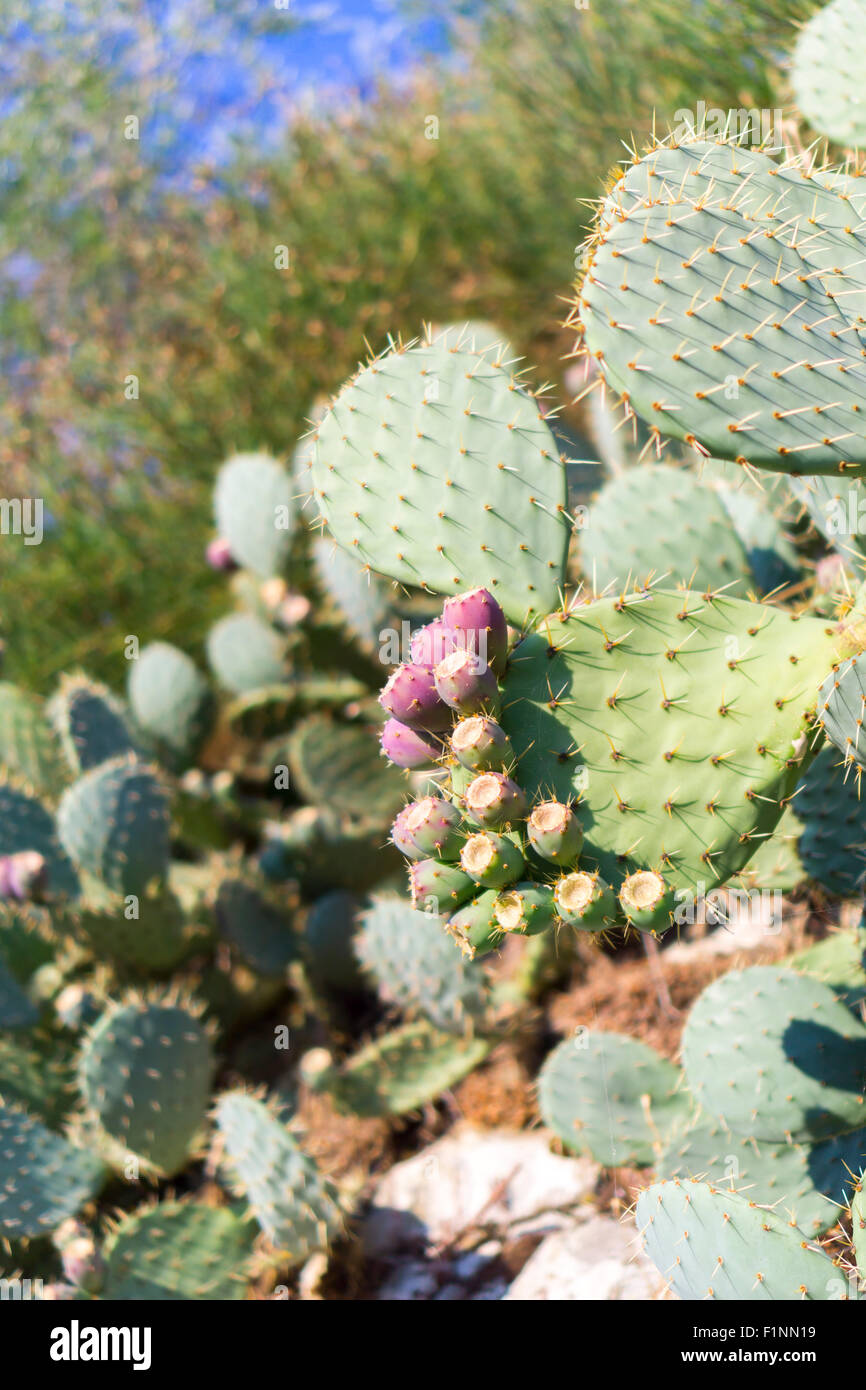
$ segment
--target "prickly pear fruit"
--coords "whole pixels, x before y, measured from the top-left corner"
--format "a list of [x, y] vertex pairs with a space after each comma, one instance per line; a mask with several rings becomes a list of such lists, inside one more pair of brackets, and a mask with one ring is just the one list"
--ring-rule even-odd
[[452, 911], [476, 891], [476, 882], [456, 864], [444, 863], [438, 859], [428, 858], [413, 863], [408, 867], [413, 906], [424, 911], [430, 899], [435, 901], [439, 910]]
[[387, 758], [397, 766], [407, 769], [415, 769], [428, 766], [442, 755], [442, 742], [433, 735], [425, 731], [413, 729], [392, 717], [385, 723], [380, 738], [381, 748]]
[[74, 1218], [69, 1218], [56, 1229], [52, 1241], [60, 1254], [64, 1276], [69, 1283], [92, 1294], [101, 1291], [105, 1275], [105, 1262], [89, 1229]]
[[499, 770], [512, 760], [513, 754], [507, 737], [499, 725], [491, 718], [484, 716], [473, 716], [463, 720], [454, 727], [450, 742], [451, 750], [464, 768], [477, 773], [489, 770]]
[[47, 866], [43, 855], [34, 850], [28, 850], [0, 857], [0, 898], [11, 898], [20, 901], [39, 899], [47, 887]]
[[642, 870], [627, 876], [623, 881], [619, 891], [619, 902], [629, 924], [646, 931], [665, 930], [670, 925], [673, 896], [660, 874], [651, 870]]
[[467, 788], [464, 797], [467, 812], [472, 820], [485, 827], [495, 829], [523, 818], [526, 810], [526, 798], [521, 788], [502, 773], [488, 772], [476, 777]]
[[583, 831], [571, 807], [554, 800], [541, 803], [535, 807], [528, 820], [528, 834], [532, 846], [541, 857], [564, 867], [572, 866], [579, 857], [583, 842]]
[[407, 857], [414, 858], [435, 857], [442, 860], [457, 860], [465, 839], [460, 812], [452, 803], [440, 797], [429, 796], [407, 806], [397, 819], [401, 821], [401, 830], [407, 837], [414, 851]]
[[537, 935], [553, 924], [556, 914], [553, 893], [549, 887], [527, 881], [519, 883], [513, 888], [500, 894], [492, 907], [495, 920], [502, 931], [527, 935]]
[[447, 656], [434, 669], [435, 688], [441, 699], [454, 710], [467, 715], [485, 711], [496, 713], [500, 703], [500, 694], [493, 670], [471, 651], [458, 649]]
[[406, 825], [409, 814], [417, 803], [410, 803], [399, 812], [392, 825], [390, 839], [397, 849], [406, 857], [410, 859], [418, 859], [424, 857], [423, 853], [418, 849]]
[[402, 664], [392, 672], [379, 697], [379, 702], [383, 709], [402, 724], [425, 730], [434, 730], [449, 727], [452, 719], [451, 712], [437, 692], [432, 667], [409, 664]]
[[598, 875], [584, 872], [574, 872], [564, 876], [554, 885], [554, 900], [558, 916], [565, 922], [579, 929], [590, 931], [601, 931], [617, 918], [617, 900], [613, 891]]
[[455, 645], [473, 652], [497, 674], [504, 672], [507, 657], [508, 637], [507, 622], [502, 608], [485, 588], [480, 588], [446, 599], [443, 609], [443, 621], [453, 634]]
[[460, 908], [447, 922], [447, 929], [457, 941], [465, 955], [471, 958], [482, 956], [497, 948], [502, 940], [503, 930], [497, 921], [493, 909], [499, 897], [497, 890], [487, 890]]
[[476, 883], [486, 888], [502, 888], [518, 879], [525, 866], [523, 855], [517, 845], [509, 838], [489, 832], [481, 832], [472, 836], [465, 842], [460, 858], [461, 867]]
[[216, 537], [209, 542], [206, 551], [206, 561], [212, 569], [222, 572], [233, 572], [239, 567], [232, 554], [229, 543], [224, 537]]
[[437, 619], [414, 632], [410, 640], [410, 654], [412, 662], [419, 665], [434, 667], [455, 649], [456, 644], [453, 632], [442, 619]]

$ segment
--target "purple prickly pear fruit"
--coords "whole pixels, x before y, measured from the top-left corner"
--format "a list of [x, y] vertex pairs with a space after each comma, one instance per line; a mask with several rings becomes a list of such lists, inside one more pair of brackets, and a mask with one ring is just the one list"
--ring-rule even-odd
[[435, 903], [437, 911], [451, 912], [477, 891], [475, 881], [455, 864], [430, 858], [418, 861], [409, 865], [409, 875], [413, 906], [420, 910], [428, 909], [431, 902]]
[[528, 820], [528, 833], [531, 844], [538, 854], [545, 859], [565, 867], [573, 865], [579, 857], [583, 842], [583, 831], [571, 807], [556, 801], [547, 801], [535, 807]]
[[497, 890], [486, 890], [458, 909], [447, 922], [446, 928], [458, 943], [464, 955], [471, 959], [485, 955], [496, 948], [502, 941], [503, 933], [494, 916], [493, 909], [498, 897]]
[[406, 806], [399, 812], [392, 825], [390, 837], [391, 841], [404, 856], [410, 859], [421, 859], [425, 854], [417, 847], [406, 823], [409, 815], [414, 809], [418, 803], [413, 802]]
[[465, 839], [460, 812], [452, 803], [440, 797], [430, 796], [407, 806], [402, 827], [410, 838], [415, 852], [408, 857], [415, 858], [434, 857], [445, 861], [457, 859]]
[[455, 649], [456, 644], [453, 633], [440, 618], [415, 631], [410, 640], [410, 654], [412, 662], [419, 665], [434, 667]]
[[443, 748], [442, 742], [432, 734], [405, 725], [396, 719], [391, 717], [384, 726], [380, 738], [381, 748], [387, 758], [397, 766], [412, 770], [428, 766], [442, 756]]
[[489, 772], [476, 777], [466, 789], [464, 801], [467, 812], [473, 821], [487, 828], [495, 829], [521, 819], [526, 812], [526, 800], [522, 789], [504, 774], [496, 772]]
[[490, 832], [481, 832], [471, 836], [465, 842], [460, 858], [461, 867], [476, 883], [486, 888], [503, 888], [518, 879], [525, 866], [523, 854], [517, 845], [506, 837]]
[[499, 894], [493, 906], [494, 917], [502, 932], [530, 935], [538, 934], [553, 924], [556, 914], [553, 893], [549, 887], [531, 882], [523, 882]]
[[509, 740], [499, 725], [493, 720], [484, 716], [472, 716], [458, 723], [451, 736], [450, 744], [452, 751], [462, 765], [470, 771], [479, 772], [494, 769], [501, 769], [511, 761], [513, 756]]
[[480, 588], [447, 599], [443, 608], [443, 621], [454, 635], [456, 645], [477, 654], [496, 673], [500, 675], [504, 672], [507, 656], [508, 640], [507, 622], [502, 608], [486, 589]]
[[387, 712], [402, 723], [411, 727], [431, 730], [444, 729], [450, 725], [453, 716], [437, 692], [432, 667], [403, 664], [392, 672], [379, 697], [379, 703]]
[[435, 688], [445, 704], [462, 714], [473, 714], [485, 711], [496, 713], [500, 702], [500, 694], [493, 670], [470, 651], [455, 650], [434, 668]]
[[619, 903], [629, 923], [641, 930], [655, 933], [660, 927], [663, 932], [670, 926], [675, 895], [668, 888], [662, 876], [653, 870], [641, 870], [626, 877], [619, 888]]
[[561, 920], [578, 929], [593, 932], [603, 930], [617, 920], [617, 901], [614, 892], [598, 875], [579, 871], [562, 876], [554, 886], [554, 899], [558, 915]]
[[11, 898], [20, 901], [35, 900], [42, 896], [46, 887], [46, 863], [44, 857], [36, 851], [22, 851], [9, 856], [0, 857], [0, 898]]
[[206, 561], [212, 569], [222, 572], [231, 572], [237, 569], [238, 565], [233, 556], [228, 541], [222, 537], [217, 537], [209, 542], [206, 551]]
[[101, 1289], [105, 1274], [105, 1263], [89, 1229], [72, 1217], [61, 1224], [54, 1236], [54, 1243], [60, 1254], [64, 1276], [73, 1285], [90, 1293], [97, 1293]]

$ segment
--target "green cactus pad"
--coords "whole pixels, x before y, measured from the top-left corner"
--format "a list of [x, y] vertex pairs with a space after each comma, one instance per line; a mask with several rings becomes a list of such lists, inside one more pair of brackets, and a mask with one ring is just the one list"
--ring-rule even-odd
[[136, 970], [160, 974], [172, 970], [191, 952], [193, 935], [180, 902], [171, 892], [158, 888], [136, 896], [133, 903], [92, 880], [76, 904], [73, 926], [78, 939], [88, 946], [98, 960], [109, 960]]
[[548, 1055], [539, 1075], [539, 1102], [542, 1118], [567, 1147], [575, 1151], [588, 1150], [597, 1161], [608, 1167], [653, 1164], [660, 1136], [689, 1112], [690, 1098], [678, 1084], [682, 1076], [677, 1068], [649, 1047], [624, 1035], [583, 1030], [561, 1043]]
[[360, 961], [374, 979], [382, 999], [407, 1012], [421, 1012], [437, 1027], [445, 1031], [465, 1032], [468, 1022], [480, 1020], [484, 1012], [487, 994], [485, 979], [477, 966], [465, 960], [444, 929], [438, 916], [416, 911], [398, 898], [378, 897], [363, 914], [355, 947]]
[[804, 1233], [768, 1208], [759, 1206], [745, 1195], [703, 1183], [676, 1179], [652, 1185], [639, 1195], [635, 1217], [647, 1253], [682, 1300], [788, 1301], [845, 1299], [848, 1295], [844, 1273], [818, 1248], [809, 1244]]
[[86, 1036], [79, 1062], [79, 1086], [89, 1110], [109, 1139], [159, 1172], [171, 1176], [185, 1166], [204, 1123], [215, 1066], [207, 1029], [189, 1008], [169, 1000], [148, 1000], [137, 996], [111, 1005]]
[[123, 704], [104, 686], [80, 674], [64, 677], [49, 705], [49, 713], [60, 737], [69, 765], [75, 774], [79, 775], [109, 760], [136, 753], [136, 749]]
[[863, 726], [866, 715], [866, 659], [853, 655], [827, 676], [820, 690], [818, 709], [819, 723], [842, 756], [846, 764], [855, 764], [858, 771], [866, 766], [866, 731]]
[[244, 1298], [247, 1284], [247, 1269], [252, 1253], [252, 1227], [228, 1208], [215, 1208], [189, 1202], [165, 1201], [124, 1216], [107, 1241], [105, 1249], [106, 1271], [102, 1297], [109, 1301], [236, 1301]]
[[758, 594], [768, 595], [796, 582], [801, 574], [800, 560], [795, 547], [784, 531], [776, 516], [759, 496], [741, 486], [737, 487], [718, 487], [718, 494], [744, 548]]
[[41, 701], [36, 697], [7, 681], [0, 681], [0, 769], [25, 783], [39, 793], [50, 798], [56, 794], [64, 778], [64, 768], [58, 743]]
[[237, 696], [228, 705], [225, 712], [226, 722], [233, 732], [243, 737], [261, 742], [279, 737], [299, 717], [330, 708], [336, 709], [369, 696], [369, 688], [352, 677], [336, 675], [330, 676], [308, 676], [294, 683], [258, 688]]
[[222, 936], [232, 943], [251, 967], [261, 975], [281, 976], [299, 955], [300, 941], [293, 929], [293, 915], [290, 903], [280, 903], [277, 889], [267, 891], [264, 886], [237, 873], [228, 872], [219, 883], [214, 910]]
[[835, 657], [832, 631], [821, 622], [735, 599], [653, 591], [576, 607], [569, 616], [555, 615], [513, 650], [504, 687], [502, 723], [515, 749], [522, 785], [531, 803], [554, 795], [561, 802], [582, 794], [576, 810], [586, 835], [580, 866], [596, 868], [616, 891], [628, 872], [654, 868], [672, 889], [694, 893], [699, 881], [713, 887], [741, 869], [777, 824], [798, 777], [819, 682]]
[[858, 1270], [862, 1272], [866, 1266], [866, 1199], [862, 1183], [858, 1183], [857, 1187], [851, 1202], [851, 1232], [855, 1259]]
[[565, 473], [555, 438], [520, 380], [479, 353], [431, 344], [396, 350], [365, 367], [345, 386], [318, 429], [312, 476], [315, 498], [335, 540], [376, 571], [406, 584], [448, 594], [479, 586], [488, 587], [513, 622], [522, 623], [530, 611], [545, 612], [554, 606], [562, 583], [570, 528], [566, 513]]
[[866, 1028], [822, 983], [777, 966], [755, 966], [727, 973], [705, 990], [691, 1010], [682, 1038], [682, 1053], [687, 1082], [708, 1114], [721, 1118], [733, 1131], [763, 1139], [817, 1140], [859, 1129], [866, 1121]]
[[59, 840], [53, 816], [46, 807], [27, 791], [10, 782], [0, 780], [0, 857], [28, 850], [38, 851], [46, 861], [48, 887], [51, 894], [72, 897], [78, 892], [78, 879], [75, 869]]
[[343, 1219], [336, 1191], [263, 1101], [241, 1091], [224, 1093], [216, 1102], [215, 1118], [224, 1148], [224, 1157], [240, 1193], [245, 1196], [255, 1217], [271, 1243], [290, 1264], [300, 1263], [315, 1251], [326, 1249], [332, 1237], [342, 1229]]
[[654, 430], [692, 443], [705, 456], [738, 460], [769, 470], [809, 474], [865, 471], [866, 425], [859, 411], [866, 374], [856, 327], [863, 297], [862, 266], [866, 237], [862, 208], [866, 197], [855, 179], [831, 170], [807, 172], [805, 163], [777, 164], [767, 154], [731, 143], [698, 140], [655, 148], [630, 167], [606, 200], [579, 302], [587, 349], [598, 361], [607, 381]]
[[484, 1060], [491, 1048], [490, 1040], [480, 1037], [467, 1038], [438, 1030], [426, 1020], [419, 1020], [385, 1034], [356, 1053], [345, 1063], [322, 1072], [315, 1081], [315, 1089], [327, 1091], [340, 1110], [363, 1117], [401, 1115], [419, 1109], [456, 1084]]
[[671, 1137], [657, 1164], [657, 1176], [666, 1178], [681, 1177], [701, 1179], [723, 1187], [733, 1182], [738, 1192], [754, 1202], [774, 1208], [778, 1214], [791, 1219], [806, 1234], [815, 1236], [835, 1225], [844, 1204], [848, 1168], [857, 1172], [866, 1131], [808, 1146], [778, 1141], [761, 1141], [732, 1135], [722, 1124], [704, 1119]]
[[344, 815], [378, 819], [384, 824], [388, 824], [402, 803], [405, 784], [398, 771], [385, 763], [381, 757], [375, 737], [362, 725], [337, 723], [321, 715], [312, 715], [295, 728], [288, 742], [288, 758], [293, 784], [304, 800], [325, 810], [333, 809]]
[[866, 995], [866, 928], [862, 921], [856, 928], [834, 931], [823, 940], [797, 953], [786, 960], [786, 964], [800, 973], [810, 975], [827, 985], [850, 1008], [856, 1010]]
[[866, 113], [863, 109], [863, 68], [860, 54], [866, 20], [866, 4], [861, 0], [833, 0], [818, 10], [801, 29], [794, 49], [791, 78], [796, 106], [818, 133], [846, 147], [866, 148]]
[[131, 711], [138, 726], [179, 763], [184, 764], [195, 751], [207, 731], [213, 707], [212, 697], [208, 684], [194, 663], [184, 652], [166, 642], [156, 642], [144, 647], [136, 661], [130, 662], [127, 685]]
[[69, 1116], [75, 1101], [74, 1087], [75, 1071], [73, 1056], [69, 1046], [55, 1034], [38, 1028], [14, 1037], [0, 1034], [0, 1096], [6, 1103], [20, 1106], [37, 1115], [51, 1128], [59, 1127]]
[[797, 787], [791, 806], [802, 826], [797, 849], [806, 874], [834, 894], [852, 896], [862, 891], [866, 865], [866, 801], [862, 800], [855, 770], [843, 766], [838, 750], [830, 746], [820, 751]]
[[209, 665], [217, 681], [227, 690], [237, 695], [271, 686], [284, 684], [289, 674], [288, 644], [285, 638], [258, 617], [251, 613], [238, 612], [226, 615], [212, 627], [207, 637], [206, 648]]
[[363, 975], [354, 948], [358, 927], [359, 900], [355, 895], [344, 890], [335, 890], [322, 895], [309, 909], [304, 926], [303, 941], [306, 974], [315, 990], [326, 994], [361, 994], [364, 989]]
[[75, 1147], [62, 1137], [48, 1129], [33, 1114], [3, 1103], [0, 1107], [0, 1235], [8, 1240], [48, 1235], [65, 1219], [74, 1215], [100, 1188], [105, 1176], [105, 1166], [96, 1155]]
[[866, 513], [863, 505], [866, 501], [866, 493], [858, 478], [815, 475], [789, 478], [788, 485], [794, 495], [805, 507], [815, 527], [834, 548], [847, 559], [866, 552]]
[[628, 471], [606, 483], [590, 504], [586, 521], [580, 531], [580, 561], [583, 574], [597, 594], [609, 588], [631, 588], [653, 579], [670, 589], [682, 587], [697, 591], [727, 588], [729, 592], [745, 597], [753, 581], [746, 552], [717, 491], [698, 482], [687, 470], [660, 465], [650, 466]]
[[280, 574], [288, 558], [296, 512], [291, 475], [277, 460], [264, 453], [241, 453], [227, 460], [221, 467], [217, 478], [214, 495], [215, 522], [219, 535], [228, 541], [233, 559], [265, 579]]
[[133, 758], [121, 758], [101, 764], [85, 774], [63, 793], [57, 815], [58, 832], [64, 848], [80, 869], [100, 878], [111, 891], [125, 895], [140, 895], [155, 880], [162, 880], [167, 872], [169, 851], [169, 817], [166, 794], [156, 772]]

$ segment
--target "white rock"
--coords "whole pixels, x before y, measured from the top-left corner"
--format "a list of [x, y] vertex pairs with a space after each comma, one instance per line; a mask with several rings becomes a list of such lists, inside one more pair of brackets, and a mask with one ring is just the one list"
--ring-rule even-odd
[[600, 1214], [548, 1236], [529, 1259], [505, 1295], [505, 1301], [553, 1301], [654, 1300], [662, 1295], [665, 1282], [641, 1250], [633, 1225], [624, 1224], [611, 1217]]
[[463, 1232], [491, 1227], [504, 1232], [519, 1226], [522, 1232], [553, 1229], [563, 1224], [562, 1214], [572, 1212], [592, 1194], [600, 1167], [588, 1158], [561, 1157], [550, 1153], [548, 1137], [541, 1133], [481, 1131], [462, 1124], [419, 1154], [392, 1167], [376, 1188], [364, 1230], [364, 1242], [368, 1255], [383, 1255], [396, 1249], [445, 1244]]

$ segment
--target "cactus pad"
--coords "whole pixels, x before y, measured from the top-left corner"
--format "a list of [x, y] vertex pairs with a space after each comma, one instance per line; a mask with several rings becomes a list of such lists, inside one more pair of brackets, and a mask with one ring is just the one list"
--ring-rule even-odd
[[132, 714], [138, 726], [175, 760], [183, 762], [193, 753], [206, 732], [212, 710], [212, 699], [209, 687], [193, 661], [182, 651], [166, 642], [155, 642], [144, 648], [136, 661], [130, 663], [128, 679], [128, 695]]
[[65, 1219], [76, 1214], [100, 1187], [105, 1175], [105, 1167], [98, 1157], [73, 1145], [44, 1126], [36, 1117], [10, 1105], [0, 1105], [0, 1236], [10, 1239], [47, 1235]]
[[796, 105], [817, 132], [846, 147], [866, 148], [866, 115], [863, 111], [863, 73], [860, 52], [866, 19], [866, 4], [861, 0], [831, 0], [805, 23], [798, 36], [793, 56], [791, 78]]
[[106, 1274], [102, 1297], [110, 1301], [143, 1301], [184, 1300], [231, 1301], [243, 1299], [246, 1286], [245, 1270], [252, 1253], [251, 1225], [226, 1208], [215, 1208], [189, 1202], [168, 1201], [125, 1215], [106, 1243]]
[[210, 1037], [203, 1023], [188, 1008], [167, 998], [149, 1000], [137, 996], [111, 1005], [88, 1034], [79, 1060], [79, 1085], [88, 1108], [108, 1138], [158, 1171], [170, 1176], [185, 1166], [205, 1120], [214, 1066]]
[[456, 1084], [485, 1059], [490, 1050], [491, 1043], [482, 1037], [466, 1038], [440, 1031], [425, 1020], [419, 1020], [385, 1034], [360, 1050], [339, 1067], [328, 1068], [316, 1079], [315, 1088], [329, 1093], [340, 1110], [363, 1117], [402, 1115], [420, 1108]]
[[0, 858], [29, 850], [35, 850], [45, 858], [48, 889], [51, 894], [74, 897], [78, 890], [78, 879], [75, 870], [59, 840], [53, 817], [47, 808], [31, 794], [10, 782], [0, 781]]
[[121, 758], [98, 765], [88, 772], [64, 792], [57, 812], [58, 831], [62, 844], [79, 869], [91, 873], [102, 880], [110, 890], [121, 894], [141, 894], [152, 881], [162, 879], [167, 871], [169, 850], [169, 819], [166, 795], [155, 771], [131, 758]]
[[105, 762], [136, 751], [123, 704], [105, 687], [80, 674], [64, 678], [49, 705], [49, 712], [62, 742], [70, 766], [77, 776]]
[[40, 793], [50, 797], [55, 794], [64, 773], [58, 743], [40, 700], [9, 682], [0, 681], [0, 767], [7, 773], [17, 777]]
[[394, 351], [368, 365], [344, 387], [319, 427], [312, 471], [314, 496], [334, 538], [370, 567], [403, 583], [447, 594], [482, 585], [489, 588], [513, 622], [521, 623], [529, 611], [546, 612], [555, 605], [564, 570], [570, 528], [565, 511], [565, 477], [556, 440], [520, 380], [481, 353], [428, 344]]
[[241, 453], [230, 458], [220, 468], [214, 494], [215, 522], [219, 535], [225, 539], [236, 562], [266, 579], [280, 574], [288, 557], [295, 514], [294, 489], [290, 474], [277, 460], [264, 453]]

